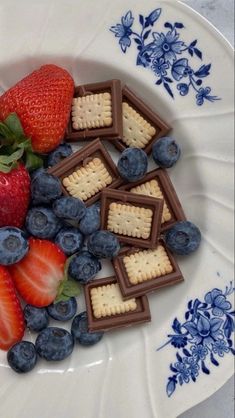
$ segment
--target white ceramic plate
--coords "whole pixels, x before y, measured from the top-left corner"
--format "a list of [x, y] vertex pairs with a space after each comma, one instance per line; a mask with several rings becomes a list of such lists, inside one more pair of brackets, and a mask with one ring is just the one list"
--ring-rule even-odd
[[[22, 77], [42, 64], [52, 62], [67, 68], [78, 83], [99, 81], [112, 78], [119, 78], [133, 89], [165, 119], [173, 126], [173, 133], [182, 147], [182, 158], [170, 174], [188, 217], [200, 227], [203, 237], [202, 245], [197, 253], [179, 262], [185, 277], [184, 284], [163, 290], [149, 297], [152, 315], [152, 324], [109, 333], [95, 348], [85, 349], [78, 347], [67, 361], [52, 365], [41, 361], [33, 372], [25, 376], [17, 376], [7, 366], [5, 353], [0, 351], [0, 416], [6, 418], [52, 418], [110, 418], [175, 417], [212, 394], [232, 375], [233, 358], [229, 345], [232, 322], [231, 292], [230, 283], [233, 278], [233, 186], [232, 182], [233, 164], [233, 56], [231, 47], [211, 25], [188, 7], [175, 1], [98, 0], [62, 0], [58, 1], [2, 0], [0, 7], [0, 87], [5, 90]], [[160, 61], [148, 60], [151, 45], [155, 38], [154, 51]], [[159, 70], [168, 86], [154, 84], [159, 78]], [[103, 277], [112, 269], [107, 264], [102, 272]], [[176, 345], [186, 346], [177, 348], [170, 343], [156, 351], [169, 340]], [[118, 24], [123, 24], [115, 29], [117, 36], [108, 29]], [[209, 101], [208, 96], [217, 96], [221, 100]], [[137, 54], [139, 63], [148, 63], [147, 67], [136, 65]], [[184, 95], [188, 91], [189, 75], [193, 78], [188, 94]], [[139, 18], [139, 14], [149, 17], [147, 21]], [[142, 33], [141, 24], [147, 22], [147, 26]], [[174, 100], [169, 96], [169, 87], [174, 95]], [[79, 310], [84, 308], [81, 300]], [[200, 86], [195, 83], [202, 79]], [[203, 95], [207, 96], [202, 105]], [[118, 153], [112, 152], [114, 159]]]

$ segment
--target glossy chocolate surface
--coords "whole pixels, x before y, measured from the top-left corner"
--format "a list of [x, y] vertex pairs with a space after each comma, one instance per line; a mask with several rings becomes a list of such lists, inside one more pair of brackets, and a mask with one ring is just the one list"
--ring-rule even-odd
[[120, 242], [137, 247], [154, 248], [157, 244], [160, 232], [160, 229], [163, 206], [163, 200], [146, 196], [134, 194], [126, 191], [108, 189], [104, 189], [101, 194], [101, 229], [107, 229], [109, 207], [111, 203], [115, 202], [152, 210], [153, 214], [151, 226], [151, 230], [150, 237], [146, 239], [134, 237], [129, 236], [120, 234], [114, 234], [119, 238]]
[[163, 169], [156, 169], [146, 174], [146, 175], [142, 180], [135, 182], [122, 185], [119, 188], [119, 190], [130, 191], [130, 189], [143, 184], [154, 179], [156, 179], [158, 183], [162, 193], [165, 201], [170, 211], [172, 218], [168, 221], [161, 224], [161, 232], [162, 232], [168, 229], [177, 222], [182, 221], [187, 219], [184, 213], [183, 209], [171, 180], [167, 172], [167, 170]]
[[92, 139], [98, 137], [107, 139], [111, 139], [115, 137], [121, 137], [123, 132], [122, 110], [122, 106], [121, 102], [122, 98], [122, 94], [121, 81], [113, 79], [107, 81], [83, 85], [75, 87], [75, 91], [74, 98], [88, 95], [101, 93], [108, 92], [111, 94], [112, 106], [112, 124], [110, 127], [106, 127], [90, 129], [79, 130], [75, 130], [72, 125], [72, 114], [70, 117], [69, 123], [66, 131], [65, 140], [70, 141], [83, 141], [86, 139]]
[[161, 240], [159, 243], [164, 247], [170, 260], [173, 270], [172, 272], [162, 276], [154, 278], [150, 280], [143, 281], [142, 283], [132, 284], [129, 279], [125, 266], [124, 261], [124, 257], [141, 251], [140, 249], [136, 249], [128, 247], [122, 249], [118, 256], [113, 260], [113, 264], [115, 272], [124, 300], [129, 298], [138, 297], [157, 290], [161, 288], [169, 286], [174, 285], [184, 280], [182, 273], [175, 258], [165, 246]]
[[[58, 177], [61, 181], [63, 194], [67, 196], [70, 196], [69, 192], [65, 188], [62, 183], [64, 178], [68, 176], [81, 167], [86, 165], [90, 161], [94, 158], [97, 157], [101, 159], [113, 180], [111, 184], [107, 188], [111, 187], [115, 188], [119, 186], [123, 182], [118, 173], [116, 166], [108, 152], [104, 146], [99, 139], [96, 139], [91, 142], [80, 150], [76, 152], [69, 157], [63, 160], [52, 168], [48, 169], [48, 172]], [[84, 203], [88, 206], [100, 199], [101, 191], [90, 198], [87, 199]]]
[[[156, 129], [156, 133], [147, 145], [143, 149], [148, 155], [151, 151], [153, 142], [161, 137], [165, 136], [169, 132], [171, 128], [165, 121], [146, 104], [143, 100], [136, 96], [136, 94], [126, 86], [122, 89], [122, 102], [126, 102], [133, 108], [147, 121]], [[114, 141], [114, 145], [118, 150], [122, 151], [129, 147], [123, 141], [120, 135], [119, 138]]]
[[97, 279], [93, 281], [86, 285], [84, 289], [86, 305], [87, 312], [88, 318], [88, 328], [90, 332], [101, 331], [105, 331], [112, 330], [116, 328], [126, 327], [151, 321], [151, 317], [148, 300], [146, 296], [143, 296], [136, 298], [137, 307], [135, 311], [127, 312], [123, 314], [119, 314], [100, 318], [98, 319], [94, 317], [90, 294], [91, 289], [97, 287], [115, 283], [117, 283], [117, 280], [115, 276], [101, 279]]

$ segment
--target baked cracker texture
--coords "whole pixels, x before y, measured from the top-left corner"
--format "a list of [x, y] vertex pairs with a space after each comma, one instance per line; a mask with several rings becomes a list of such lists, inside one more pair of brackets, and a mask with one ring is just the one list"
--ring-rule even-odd
[[127, 145], [131, 147], [145, 148], [145, 147], [151, 140], [156, 133], [156, 129], [147, 121], [132, 107], [126, 102], [122, 102], [123, 116], [123, 134], [122, 141]]
[[104, 188], [112, 183], [112, 177], [109, 173], [104, 164], [99, 158], [95, 158], [85, 165], [79, 168], [67, 177], [63, 178], [63, 185], [72, 197], [79, 198], [85, 201], [96, 194]]
[[139, 238], [146, 239], [150, 238], [151, 231], [153, 212], [152, 210], [140, 207], [118, 203], [112, 202], [109, 207], [107, 229], [112, 232], [122, 235]]
[[92, 288], [90, 292], [91, 301], [94, 317], [98, 319], [104, 317], [108, 317], [114, 315], [124, 314], [128, 312], [136, 310], [137, 306], [135, 298], [123, 301], [119, 285], [116, 283], [106, 285]]
[[72, 105], [72, 124], [74, 129], [77, 130], [92, 129], [104, 127], [108, 127], [112, 125], [112, 105], [111, 94], [107, 92], [104, 93], [92, 94], [80, 97], [74, 98]]
[[126, 256], [123, 260], [128, 277], [131, 284], [136, 284], [141, 283], [145, 281], [154, 279], [154, 278], [163, 276], [172, 272], [173, 271], [173, 267], [165, 250], [163, 246], [159, 245], [156, 249], [152, 250], [145, 250]]

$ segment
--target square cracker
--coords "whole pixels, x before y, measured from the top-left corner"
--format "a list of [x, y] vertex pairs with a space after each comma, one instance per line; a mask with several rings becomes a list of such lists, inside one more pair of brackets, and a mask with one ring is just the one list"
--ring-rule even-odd
[[123, 301], [119, 285], [116, 283], [112, 283], [114, 284], [110, 284], [97, 287], [93, 287], [90, 292], [91, 301], [94, 317], [98, 319], [104, 317], [121, 314], [124, 314], [128, 312], [136, 310], [137, 306], [136, 300], [134, 298], [126, 301]]
[[122, 141], [127, 145], [131, 147], [145, 148], [145, 147], [151, 140], [156, 133], [156, 129], [149, 123], [133, 108], [127, 103], [123, 101], [122, 105], [123, 113], [123, 136]]
[[160, 187], [159, 188], [159, 184], [156, 179], [151, 179], [153, 180], [148, 181], [130, 189], [130, 192], [137, 194], [140, 194], [148, 196], [153, 197], [159, 198], [164, 200], [163, 211], [162, 218], [161, 222], [162, 224], [171, 220], [172, 216], [170, 211], [165, 200]]
[[145, 250], [132, 254], [128, 256], [124, 257], [123, 261], [130, 283], [134, 285], [145, 281], [154, 279], [154, 278], [163, 276], [172, 272], [173, 271], [173, 267], [167, 254], [166, 251], [162, 245], [159, 245], [156, 249], [152, 250]]
[[151, 232], [153, 212], [151, 209], [118, 203], [113, 202], [109, 206], [108, 218], [107, 229], [117, 234], [146, 239], [150, 238]]
[[76, 130], [93, 129], [95, 128], [108, 127], [112, 125], [112, 105], [111, 94], [107, 92], [103, 93], [93, 94], [90, 95], [79, 97], [73, 99], [72, 108], [72, 118], [73, 128]]
[[88, 163], [84, 166], [75, 171], [67, 177], [63, 178], [63, 185], [72, 197], [83, 199], [81, 200], [85, 201], [96, 194], [104, 188], [111, 184], [113, 180], [111, 176], [103, 163], [100, 158], [94, 158]]

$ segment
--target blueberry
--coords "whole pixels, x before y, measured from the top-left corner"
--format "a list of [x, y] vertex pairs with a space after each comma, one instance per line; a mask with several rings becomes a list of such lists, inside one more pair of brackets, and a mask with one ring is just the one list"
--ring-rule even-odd
[[160, 167], [165, 168], [169, 168], [173, 166], [178, 160], [180, 156], [181, 152], [179, 145], [176, 142], [173, 138], [167, 137], [162, 137], [153, 144], [152, 150], [153, 158], [156, 164]]
[[61, 229], [55, 238], [55, 242], [62, 250], [65, 254], [69, 256], [81, 250], [83, 245], [84, 239], [83, 235], [82, 234], [77, 228], [73, 227], [66, 227]]
[[201, 234], [199, 228], [191, 222], [187, 221], [179, 222], [166, 231], [165, 236], [165, 241], [168, 248], [173, 252], [179, 255], [187, 255], [195, 251], [199, 247], [201, 240]]
[[76, 298], [72, 297], [69, 300], [65, 301], [61, 301], [57, 303], [52, 304], [47, 307], [48, 314], [54, 319], [60, 321], [65, 321], [69, 320], [74, 317], [77, 311], [77, 303]]
[[148, 164], [148, 158], [146, 153], [142, 149], [136, 148], [128, 148], [123, 151], [119, 159], [117, 167], [120, 175], [123, 179], [130, 182], [134, 182], [139, 180], [143, 178], [147, 172]]
[[82, 219], [79, 224], [79, 228], [81, 232], [85, 235], [89, 235], [98, 230], [99, 230], [100, 226], [100, 205], [96, 203], [86, 209], [85, 215]]
[[57, 164], [63, 160], [64, 158], [69, 157], [72, 153], [73, 152], [72, 149], [71, 145], [70, 145], [66, 143], [62, 143], [52, 152], [48, 155], [48, 162], [47, 160], [48, 167], [51, 167]]
[[116, 236], [112, 233], [108, 231], [106, 231], [101, 230], [95, 232], [89, 236], [87, 244], [88, 250], [94, 255], [99, 258], [111, 258], [115, 257], [119, 253], [120, 247], [119, 241], [118, 240]]
[[48, 208], [40, 207], [36, 207], [31, 209], [30, 209], [27, 215], [25, 224], [26, 228], [30, 234], [38, 238], [45, 239], [53, 239], [57, 233], [58, 233], [62, 226], [61, 221], [57, 218], [52, 210]]
[[30, 342], [26, 341], [22, 341], [22, 342], [17, 343], [11, 347], [7, 354], [7, 359], [10, 366], [15, 372], [20, 373], [26, 373], [30, 371], [35, 367], [37, 360], [37, 353], [34, 344]]
[[45, 173], [45, 169], [42, 167], [40, 168], [39, 168], [35, 170], [34, 170], [30, 173], [31, 181], [33, 181], [37, 176], [43, 174], [41, 173]]
[[10, 265], [16, 263], [22, 259], [27, 253], [29, 248], [28, 241], [27, 241], [25, 233], [21, 230], [17, 228], [13, 227], [2, 227], [0, 230], [0, 265]]
[[73, 279], [83, 284], [85, 284], [92, 280], [101, 269], [101, 265], [100, 261], [89, 252], [87, 251], [83, 251], [78, 254], [74, 256], [70, 262], [68, 272], [69, 276]]
[[50, 204], [56, 199], [60, 197], [62, 193], [62, 187], [59, 179], [56, 177], [46, 172], [45, 172], [38, 175], [36, 176], [31, 183], [31, 196], [32, 200], [35, 205], [44, 204]]
[[64, 196], [56, 200], [53, 204], [53, 210], [57, 217], [65, 219], [72, 220], [80, 221], [83, 217], [84, 216], [86, 211], [86, 207], [83, 201], [79, 198], [67, 197]]
[[32, 331], [36, 332], [40, 332], [41, 331], [49, 325], [49, 316], [47, 312], [46, 308], [41, 308], [30, 305], [26, 305], [24, 309], [24, 316], [27, 327]]
[[71, 332], [75, 340], [75, 341], [84, 346], [90, 346], [94, 345], [99, 342], [102, 338], [104, 334], [103, 332], [89, 332], [88, 327], [87, 312], [82, 312], [74, 318], [72, 323]]
[[66, 330], [61, 328], [53, 327], [49, 327], [41, 331], [36, 340], [35, 344], [38, 355], [48, 361], [60, 361], [68, 357], [72, 353], [74, 346], [74, 340], [72, 335]]

